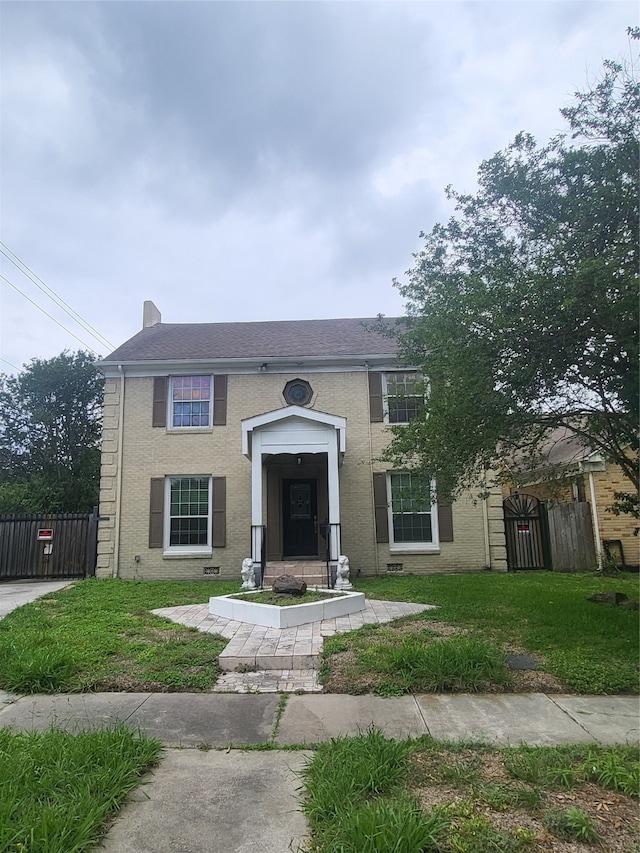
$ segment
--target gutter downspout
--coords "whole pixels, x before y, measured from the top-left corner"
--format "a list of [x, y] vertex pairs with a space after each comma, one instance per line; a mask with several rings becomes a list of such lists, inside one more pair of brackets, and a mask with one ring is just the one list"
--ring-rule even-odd
[[591, 510], [594, 540], [598, 569], [602, 571], [603, 565], [603, 558], [601, 546], [601, 539], [596, 502], [595, 488], [593, 476], [593, 472], [589, 469], [589, 487], [591, 503]]
[[119, 548], [121, 521], [122, 466], [123, 461], [124, 405], [125, 390], [124, 371], [122, 365], [118, 363], [117, 368], [120, 375], [120, 393], [119, 408], [118, 431], [119, 436], [118, 451], [118, 468], [116, 486], [116, 514], [114, 540], [114, 561], [112, 571], [112, 577], [116, 579], [119, 575]]

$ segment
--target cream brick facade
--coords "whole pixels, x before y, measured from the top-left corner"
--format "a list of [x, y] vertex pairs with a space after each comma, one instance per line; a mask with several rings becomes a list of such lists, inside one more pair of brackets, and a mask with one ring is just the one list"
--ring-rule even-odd
[[[109, 367], [105, 386], [103, 450], [97, 576], [144, 579], [238, 579], [242, 560], [251, 554], [251, 461], [242, 452], [242, 420], [288, 407], [282, 392], [288, 380], [305, 379], [314, 391], [308, 410], [346, 418], [346, 448], [339, 467], [340, 516], [342, 552], [349, 556], [352, 574], [371, 575], [386, 573], [390, 565], [401, 563], [403, 572], [422, 573], [470, 571], [488, 569], [506, 571], [506, 561], [500, 492], [493, 493], [486, 502], [463, 498], [453, 504], [453, 542], [442, 542], [437, 552], [395, 554], [389, 544], [376, 542], [373, 475], [386, 469], [378, 459], [388, 439], [388, 427], [383, 423], [371, 423], [367, 365], [298, 369], [220, 368], [212, 361], [211, 374], [224, 373], [227, 377], [227, 402], [226, 425], [200, 429], [175, 430], [152, 426], [154, 370], [123, 367], [124, 380], [116, 375], [116, 365]], [[166, 556], [161, 548], [149, 548], [150, 484], [152, 477], [200, 475], [226, 478], [226, 545], [205, 556]], [[319, 513], [326, 493], [326, 456], [304, 461], [308, 471], [318, 477]], [[265, 523], [273, 514], [273, 498], [266, 469], [262, 480]], [[197, 371], [188, 368], [157, 371], [158, 375], [187, 375], [206, 371], [200, 364]]]
[[640, 538], [634, 534], [638, 521], [629, 515], [615, 515], [607, 510], [615, 500], [615, 492], [633, 493], [633, 485], [624, 475], [619, 467], [609, 463], [604, 472], [593, 472], [593, 478], [601, 540], [605, 542], [612, 540], [621, 540], [625, 562], [627, 566], [640, 566]]

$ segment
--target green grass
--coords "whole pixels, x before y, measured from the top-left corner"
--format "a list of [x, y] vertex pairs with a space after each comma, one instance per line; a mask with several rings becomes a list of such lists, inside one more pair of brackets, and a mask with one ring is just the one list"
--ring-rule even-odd
[[495, 646], [472, 637], [458, 636], [425, 645], [420, 638], [412, 634], [403, 637], [398, 646], [379, 644], [371, 645], [360, 655], [363, 666], [386, 676], [385, 684], [388, 691], [389, 685], [416, 692], [477, 692], [488, 684], [509, 684], [509, 676], [504, 660], [504, 654]]
[[[338, 738], [319, 746], [302, 775], [302, 803], [311, 828], [310, 853], [486, 853], [521, 853], [542, 848], [548, 831], [565, 840], [589, 843], [601, 840], [601, 832], [628, 840], [630, 850], [637, 831], [634, 806], [627, 804], [619, 814], [607, 790], [637, 797], [638, 751], [632, 747], [599, 747], [588, 744], [540, 748], [523, 747], [506, 749], [438, 743], [427, 737], [416, 740], [392, 741], [374, 729], [357, 737]], [[559, 808], [556, 793], [559, 783], [567, 798], [576, 793], [581, 795], [581, 807]], [[599, 825], [601, 801], [609, 800], [608, 827]], [[500, 817], [511, 812], [514, 816], [505, 826]], [[530, 819], [520, 824], [518, 816], [525, 812]], [[428, 793], [442, 787], [441, 797]]]
[[89, 690], [162, 691], [200, 691], [210, 689], [219, 675], [217, 658], [227, 642], [219, 637], [201, 633], [153, 615], [148, 610], [169, 606], [206, 602], [212, 593], [223, 594], [238, 588], [234, 583], [126, 581], [89, 579], [13, 611], [0, 622], [0, 688], [19, 693], [81, 692]]
[[246, 594], [236, 594], [231, 596], [231, 598], [247, 601], [250, 603], [265, 604], [283, 607], [320, 601], [337, 597], [335, 595], [308, 590], [301, 596], [294, 596], [289, 594], [275, 593], [269, 590], [265, 590], [254, 593]]
[[160, 746], [158, 742], [133, 733], [121, 726], [112, 730], [71, 735], [55, 729], [42, 733], [19, 734], [0, 728], [0, 850], [10, 853], [77, 853], [94, 848], [100, 837], [105, 822], [115, 814], [131, 790], [139, 784], [141, 775], [157, 762]]
[[558, 678], [577, 693], [638, 693], [638, 612], [586, 601], [586, 596], [594, 592], [615, 589], [635, 598], [639, 594], [637, 577], [602, 578], [591, 574], [566, 574], [543, 572], [521, 572], [504, 574], [484, 573], [356, 580], [355, 587], [369, 597], [438, 605], [438, 610], [425, 612], [416, 622], [416, 627], [428, 628], [429, 619], [441, 621], [472, 630], [474, 637], [490, 643], [523, 648], [544, 658], [544, 669]]

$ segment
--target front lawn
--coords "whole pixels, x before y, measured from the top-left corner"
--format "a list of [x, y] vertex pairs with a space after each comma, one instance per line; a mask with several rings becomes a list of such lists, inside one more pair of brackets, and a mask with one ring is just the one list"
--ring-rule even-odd
[[[399, 624], [381, 627], [373, 626], [327, 639], [324, 646], [323, 679], [330, 689], [348, 692], [378, 692], [385, 694], [439, 690], [468, 690], [505, 689], [505, 673], [495, 660], [496, 652], [530, 653], [540, 661], [540, 670], [570, 692], [604, 694], [638, 692], [638, 611], [588, 602], [588, 594], [614, 589], [637, 599], [639, 582], [635, 576], [599, 577], [592, 574], [566, 574], [542, 572], [517, 573], [414, 576], [357, 580], [354, 587], [371, 598], [434, 604], [439, 607]], [[554, 689], [542, 680], [544, 691]]]
[[[638, 611], [588, 602], [585, 597], [595, 591], [616, 590], [637, 597], [637, 577], [600, 578], [594, 575], [536, 573], [417, 576], [357, 580], [354, 586], [368, 597], [436, 604], [438, 609], [386, 626], [369, 626], [350, 634], [340, 634], [325, 641], [322, 675], [328, 690], [335, 692], [377, 692], [390, 696], [405, 692], [510, 690], [514, 689], [600, 693], [638, 692]], [[150, 609], [206, 602], [211, 594], [237, 593], [237, 583], [101, 580], [89, 579], [16, 610], [0, 622], [0, 689], [21, 693], [45, 693], [93, 691], [206, 691], [212, 688], [219, 674], [217, 659], [226, 641], [151, 615]], [[518, 674], [504, 670], [504, 651], [533, 654], [541, 664], [534, 684], [513, 685]]]
[[356, 738], [337, 738], [318, 747], [303, 774], [303, 809], [309, 818], [311, 834], [309, 853], [417, 853], [535, 853], [542, 850], [576, 853], [592, 848], [615, 853], [632, 853], [640, 840], [637, 821], [639, 772], [637, 747], [601, 747], [588, 744], [554, 747], [497, 748], [436, 742], [427, 737], [416, 740], [396, 741], [386, 739], [380, 732], [372, 730]]
[[0, 621], [0, 689], [21, 693], [46, 693], [94, 691], [209, 691], [219, 675], [217, 660], [226, 643], [222, 638], [190, 629], [151, 614], [151, 609], [188, 604], [203, 604], [213, 594], [225, 594], [237, 590], [237, 583], [129, 581], [88, 579], [17, 609]]

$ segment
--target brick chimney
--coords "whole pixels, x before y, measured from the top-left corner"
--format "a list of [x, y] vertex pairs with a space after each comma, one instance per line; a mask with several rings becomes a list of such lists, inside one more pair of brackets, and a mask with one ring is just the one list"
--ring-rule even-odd
[[155, 325], [161, 322], [161, 313], [152, 301], [145, 301], [143, 305], [143, 328], [147, 328]]

